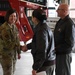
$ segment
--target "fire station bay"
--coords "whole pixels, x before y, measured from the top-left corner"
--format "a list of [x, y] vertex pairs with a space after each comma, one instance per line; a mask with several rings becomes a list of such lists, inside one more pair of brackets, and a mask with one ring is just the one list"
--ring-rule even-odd
[[[4, 17], [6, 13], [6, 11], [10, 8], [15, 8], [18, 13], [19, 17], [19, 21], [16, 25], [19, 31], [20, 41], [21, 39], [20, 44], [22, 46], [31, 42], [32, 40], [32, 38], [34, 34], [33, 29], [34, 31], [35, 26], [33, 22], [32, 21], [32, 13], [34, 9], [40, 8], [44, 9], [44, 12], [45, 10], [47, 16], [47, 20], [46, 22], [49, 26], [51, 29], [53, 33], [54, 31], [54, 29], [56, 24], [60, 17], [59, 18], [56, 11], [61, 3], [65, 3], [69, 5], [70, 9], [69, 15], [73, 21], [75, 25], [75, 4], [74, 0], [0, 0], [0, 26], [5, 22], [5, 18]], [[31, 50], [29, 50], [25, 52], [21, 51], [21, 58], [19, 59], [17, 59], [15, 67], [15, 70], [14, 75], [32, 75], [32, 72], [33, 68], [32, 70], [33, 61], [33, 57], [31, 53]], [[71, 75], [75, 75], [75, 70], [74, 72], [75, 67], [74, 63], [75, 65], [75, 41], [74, 42], [74, 46], [72, 52], [72, 56], [71, 71]], [[6, 75], [4, 74], [3, 73], [3, 69], [1, 64], [1, 60], [0, 61], [0, 75]], [[55, 68], [54, 71], [53, 75], [55, 75]], [[74, 38], [75, 40], [75, 35], [74, 34]], [[1, 32], [0, 35], [1, 37]], [[1, 58], [1, 54], [0, 57]]]

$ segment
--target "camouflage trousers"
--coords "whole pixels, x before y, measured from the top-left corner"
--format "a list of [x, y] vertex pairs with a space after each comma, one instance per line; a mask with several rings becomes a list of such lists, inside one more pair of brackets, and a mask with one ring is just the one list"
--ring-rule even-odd
[[5, 56], [0, 56], [0, 61], [3, 71], [3, 75], [14, 75], [15, 67], [16, 61], [13, 57]]

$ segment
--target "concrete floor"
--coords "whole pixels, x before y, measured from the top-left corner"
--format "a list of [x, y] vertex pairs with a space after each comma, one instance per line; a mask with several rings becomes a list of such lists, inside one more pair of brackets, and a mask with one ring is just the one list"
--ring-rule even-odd
[[[32, 67], [32, 63], [33, 63], [32, 59], [32, 55], [31, 55], [30, 51], [24, 53], [23, 51], [21, 55], [21, 59], [19, 60], [17, 60], [16, 67], [15, 75], [31, 75]], [[75, 75], [75, 64], [74, 66], [75, 62], [75, 53], [71, 54], [73, 55], [73, 60], [71, 66], [72, 68], [71, 75]], [[3, 75], [1, 65], [0, 66], [0, 75]]]
[[[14, 75], [31, 75], [32, 68], [32, 64], [33, 60], [32, 62], [32, 56], [30, 52], [31, 51], [26, 52], [25, 53], [23, 52], [22, 51], [21, 58], [20, 60], [17, 60], [16, 66], [16, 70]], [[0, 75], [3, 75], [2, 68], [0, 64]]]

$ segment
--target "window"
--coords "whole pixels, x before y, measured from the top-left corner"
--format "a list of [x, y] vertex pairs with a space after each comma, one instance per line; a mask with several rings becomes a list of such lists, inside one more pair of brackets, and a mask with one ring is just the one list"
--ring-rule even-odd
[[10, 3], [6, 0], [7, 1], [2, 1], [0, 0], [0, 11], [7, 11], [10, 7], [11, 9]]
[[75, 0], [70, 0], [70, 17], [75, 18], [75, 1], [74, 3]]
[[55, 3], [54, 5], [54, 0], [47, 0], [48, 13], [48, 17], [57, 17], [56, 8]]

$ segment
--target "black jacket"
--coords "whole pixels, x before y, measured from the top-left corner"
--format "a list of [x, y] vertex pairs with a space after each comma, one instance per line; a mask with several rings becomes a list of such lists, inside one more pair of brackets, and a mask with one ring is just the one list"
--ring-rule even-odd
[[55, 47], [56, 53], [57, 54], [66, 54], [71, 53], [73, 45], [74, 45], [74, 40], [73, 35], [74, 33], [75, 34], [74, 32], [73, 34], [74, 29], [74, 24], [70, 17], [68, 16], [67, 16], [63, 19], [59, 19], [59, 20], [56, 25], [54, 31]]
[[[34, 70], [38, 70], [46, 63], [44, 62], [51, 61], [49, 62], [53, 61], [50, 65], [54, 64], [55, 57], [54, 50], [54, 39], [53, 34], [49, 27], [44, 23], [39, 23], [35, 28], [35, 30], [33, 38], [31, 43], [27, 45], [28, 49], [32, 49], [31, 52], [33, 56], [33, 61], [34, 59], [33, 64], [33, 68]], [[46, 65], [48, 65], [47, 63]], [[50, 47], [50, 45], [51, 45], [51, 46]]]

